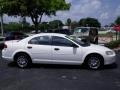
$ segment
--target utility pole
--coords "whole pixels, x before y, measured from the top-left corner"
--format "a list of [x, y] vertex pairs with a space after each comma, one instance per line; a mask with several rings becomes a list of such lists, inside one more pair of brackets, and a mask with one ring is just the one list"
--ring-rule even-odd
[[3, 37], [3, 16], [2, 9], [2, 5], [0, 8], [0, 13], [1, 25], [1, 34]]
[[59, 25], [59, 21], [57, 24], [58, 24], [58, 29], [60, 29]]

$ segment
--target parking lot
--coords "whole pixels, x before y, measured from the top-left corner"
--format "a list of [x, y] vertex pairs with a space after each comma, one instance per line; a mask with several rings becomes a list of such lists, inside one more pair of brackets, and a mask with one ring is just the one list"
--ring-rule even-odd
[[[111, 66], [106, 66], [101, 70], [96, 71], [92, 70], [85, 69], [85, 68], [81, 66], [61, 65], [44, 65], [36, 64], [31, 67], [32, 68], [24, 69], [20, 69], [16, 67], [17, 66], [12, 63], [2, 60], [2, 58], [0, 58], [0, 90], [120, 90], [120, 54], [118, 51], [117, 53], [117, 60], [116, 64], [110, 65]], [[1, 57], [1, 53], [0, 55]]]

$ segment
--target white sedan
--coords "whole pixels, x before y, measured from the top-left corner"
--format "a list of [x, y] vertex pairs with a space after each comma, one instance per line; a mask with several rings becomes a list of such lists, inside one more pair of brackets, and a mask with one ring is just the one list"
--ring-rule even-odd
[[47, 33], [40, 33], [42, 34], [37, 34], [26, 38], [22, 40], [17, 41], [9, 41], [5, 42], [4, 47], [4, 48], [2, 51], [2, 58], [4, 58], [4, 60], [15, 61], [15, 63], [19, 66], [17, 67], [24, 68], [29, 66], [33, 63], [50, 64], [62, 64], [77, 65], [84, 64], [90, 68], [91, 69], [98, 69], [105, 65], [115, 63], [115, 56], [116, 56], [115, 52], [105, 47], [97, 45], [86, 43], [83, 42], [79, 40], [73, 38], [69, 36], [63, 34]]

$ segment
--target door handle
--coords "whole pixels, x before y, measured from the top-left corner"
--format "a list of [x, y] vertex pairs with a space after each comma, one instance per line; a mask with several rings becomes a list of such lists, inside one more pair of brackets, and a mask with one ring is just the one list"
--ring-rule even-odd
[[28, 50], [29, 49], [33, 48], [31, 46], [27, 46]]
[[54, 50], [59, 51], [57, 50], [61, 50], [58, 48], [54, 48]]

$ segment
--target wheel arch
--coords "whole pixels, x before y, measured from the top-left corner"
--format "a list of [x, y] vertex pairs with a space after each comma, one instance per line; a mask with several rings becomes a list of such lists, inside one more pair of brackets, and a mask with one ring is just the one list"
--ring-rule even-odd
[[18, 51], [20, 52], [16, 52], [13, 56], [13, 58], [14, 62], [17, 55], [23, 53], [21, 54], [26, 54], [31, 60], [32, 62], [32, 57], [31, 59], [30, 54], [24, 51]]
[[86, 63], [89, 57], [93, 55], [99, 56], [101, 59], [104, 65], [104, 58], [101, 54], [97, 53], [90, 53], [86, 55], [84, 59], [84, 62], [82, 63]]

